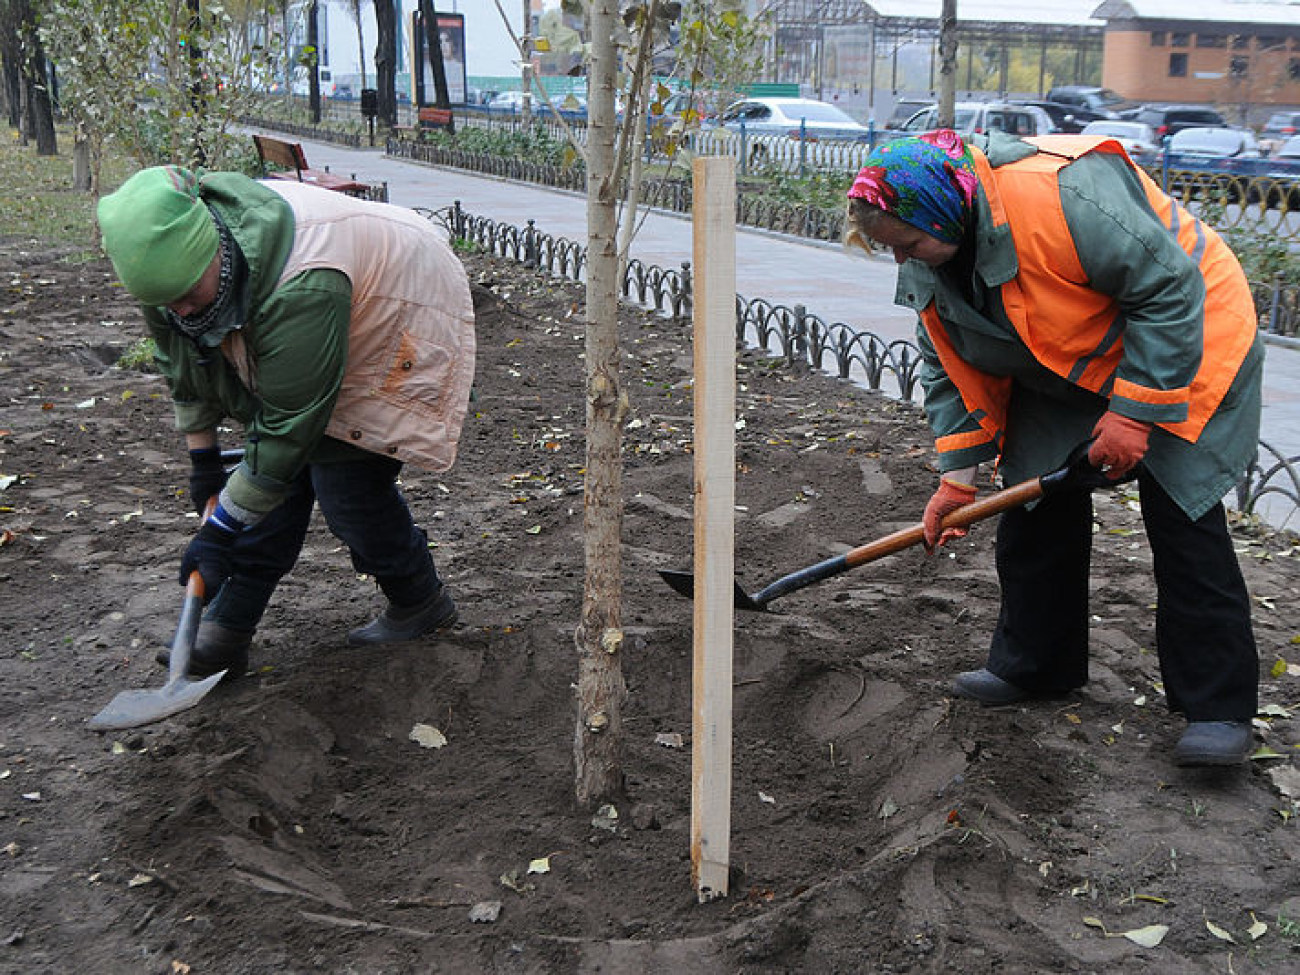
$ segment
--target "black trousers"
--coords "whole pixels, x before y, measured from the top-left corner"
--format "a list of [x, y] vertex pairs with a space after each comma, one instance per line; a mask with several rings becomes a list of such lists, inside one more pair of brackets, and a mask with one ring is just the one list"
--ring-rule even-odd
[[[1153, 555], [1157, 593], [1156, 642], [1162, 679], [1170, 708], [1193, 721], [1250, 720], [1257, 712], [1259, 664], [1251, 625], [1250, 602], [1220, 504], [1193, 522], [1149, 475], [1141, 471], [1138, 481], [1142, 514]], [[1001, 612], [991, 645], [988, 670], [1025, 690], [1050, 693], [1080, 688], [1088, 679], [1088, 592], [1092, 531], [1092, 493], [1083, 490], [1047, 497], [1031, 510], [1017, 509], [1001, 515], [996, 538], [996, 560], [1002, 594]]]
[[393, 458], [364, 454], [356, 460], [308, 465], [296, 480], [284, 501], [253, 527], [237, 536], [233, 552], [234, 571], [207, 609], [203, 617], [239, 632], [254, 632], [280, 579], [294, 567], [303, 546], [315, 504], [319, 505], [330, 531], [347, 545], [355, 571], [373, 576], [389, 600], [400, 607], [418, 604], [442, 586], [427, 546], [426, 532], [414, 524], [410, 510], [396, 482], [402, 464]]

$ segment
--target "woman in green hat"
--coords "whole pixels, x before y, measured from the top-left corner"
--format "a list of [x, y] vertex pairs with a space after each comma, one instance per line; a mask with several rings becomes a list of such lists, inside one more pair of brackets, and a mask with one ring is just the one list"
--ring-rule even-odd
[[[431, 223], [410, 211], [288, 181], [258, 181], [233, 173], [198, 174], [176, 166], [143, 169], [99, 203], [98, 215], [105, 248], [124, 287], [140, 301], [191, 457], [190, 494], [199, 513], [215, 494], [218, 503], [183, 554], [180, 580], [199, 570], [212, 600], [204, 613], [191, 663], [192, 674], [244, 673], [254, 632], [278, 582], [298, 559], [315, 502], [332, 532], [348, 546], [355, 570], [373, 576], [389, 603], [375, 620], [347, 634], [354, 645], [411, 640], [453, 624], [457, 611], [395, 481], [404, 461], [438, 472], [454, 462], [473, 375], [475, 347], [473, 312], [464, 268]], [[244, 458], [227, 478], [216, 430], [229, 417], [244, 425]]]

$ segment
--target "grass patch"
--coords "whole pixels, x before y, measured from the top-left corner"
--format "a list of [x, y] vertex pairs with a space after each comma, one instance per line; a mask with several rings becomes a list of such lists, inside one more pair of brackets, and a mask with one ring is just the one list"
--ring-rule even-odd
[[[72, 134], [70, 129], [61, 126], [58, 130], [58, 154], [54, 156], [37, 156], [35, 144], [20, 145], [15, 130], [9, 130], [10, 138], [0, 144], [0, 235], [30, 238], [70, 245], [83, 251], [86, 260], [100, 255], [98, 235], [94, 217], [95, 199], [89, 194], [72, 190]], [[126, 159], [111, 157], [106, 160], [102, 177], [104, 186], [112, 188], [120, 184], [134, 167]]]

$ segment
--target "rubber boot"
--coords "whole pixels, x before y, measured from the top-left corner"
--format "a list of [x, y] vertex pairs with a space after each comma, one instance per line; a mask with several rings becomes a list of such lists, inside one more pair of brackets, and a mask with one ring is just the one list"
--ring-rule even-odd
[[[222, 671], [227, 670], [226, 681], [242, 676], [248, 671], [249, 654], [253, 633], [233, 630], [211, 620], [203, 620], [200, 624], [195, 643], [189, 662], [188, 675], [194, 678], [203, 678]], [[165, 666], [170, 666], [170, 650], [164, 649], [157, 654], [156, 661]]]
[[423, 601], [413, 606], [401, 607], [390, 602], [388, 607], [377, 619], [348, 633], [347, 642], [353, 645], [372, 645], [411, 641], [452, 625], [456, 622], [458, 615], [454, 601], [445, 587], [441, 587]]

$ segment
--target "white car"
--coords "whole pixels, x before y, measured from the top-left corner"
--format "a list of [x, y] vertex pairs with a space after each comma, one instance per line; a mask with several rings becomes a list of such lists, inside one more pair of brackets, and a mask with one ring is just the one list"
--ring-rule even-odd
[[803, 137], [810, 141], [831, 140], [866, 142], [870, 140], [870, 131], [838, 107], [818, 100], [787, 97], [756, 97], [734, 102], [719, 115], [719, 124], [728, 130], [739, 131], [743, 123], [745, 133], [751, 135], [779, 135], [797, 139]]
[[1175, 133], [1170, 139], [1168, 150], [1171, 155], [1198, 156], [1220, 159], [1258, 158], [1263, 155], [1256, 136], [1251, 130], [1239, 128], [1201, 127], [1190, 127]]
[[1159, 150], [1154, 131], [1149, 124], [1118, 120], [1097, 120], [1088, 123], [1081, 129], [1081, 134], [1088, 135], [1109, 137], [1120, 143], [1130, 157], [1138, 158], [1153, 154]]
[[[954, 105], [954, 130], [962, 135], [980, 134], [996, 130], [1019, 136], [1048, 135], [1052, 129], [1051, 117], [1041, 108], [997, 102], [959, 102]], [[935, 104], [914, 114], [902, 127], [890, 134], [899, 135], [913, 135], [938, 129], [938, 105]]]

